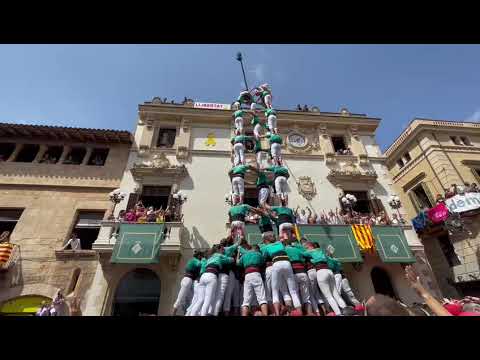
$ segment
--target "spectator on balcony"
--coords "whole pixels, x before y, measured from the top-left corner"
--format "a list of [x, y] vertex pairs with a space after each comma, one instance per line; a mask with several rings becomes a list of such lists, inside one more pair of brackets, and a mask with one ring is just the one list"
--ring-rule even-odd
[[137, 218], [136, 213], [134, 209], [128, 209], [126, 213], [124, 219], [125, 221], [130, 222], [136, 222], [137, 220]]
[[118, 217], [118, 221], [122, 222], [126, 220], [125, 219], [126, 211], [125, 210], [121, 210], [119, 213]]
[[307, 224], [308, 222], [308, 218], [306, 214], [304, 209], [301, 209], [299, 214], [299, 207], [298, 205], [294, 212], [296, 219], [297, 224]]
[[67, 249], [68, 246], [70, 246], [72, 251], [81, 250], [81, 242], [76, 233], [74, 232], [73, 231], [72, 236], [67, 242], [63, 248], [63, 250]]
[[164, 221], [167, 222], [171, 222], [175, 220], [176, 219], [173, 219], [172, 213], [169, 207], [167, 207], [164, 213]]
[[391, 223], [393, 225], [400, 225], [400, 220], [398, 219], [398, 215], [396, 214], [392, 214], [392, 218]]
[[316, 224], [318, 216], [317, 214], [312, 211], [308, 206], [307, 208], [308, 212], [308, 224]]
[[475, 193], [479, 192], [479, 190], [476, 183], [472, 183], [469, 187], [467, 191], [468, 192]]
[[155, 211], [153, 206], [151, 206], [147, 209], [146, 214], [146, 218], [147, 222], [155, 222], [156, 220], [157, 215], [156, 211]]

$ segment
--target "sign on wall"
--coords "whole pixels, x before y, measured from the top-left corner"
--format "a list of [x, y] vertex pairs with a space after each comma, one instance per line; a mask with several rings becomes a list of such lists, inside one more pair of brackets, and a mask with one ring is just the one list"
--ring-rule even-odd
[[445, 203], [448, 208], [450, 212], [454, 212], [459, 213], [467, 211], [474, 210], [480, 208], [480, 193], [467, 193], [463, 195], [456, 195], [450, 198], [445, 200]]
[[210, 103], [200, 102], [195, 102], [194, 104], [194, 108], [207, 109], [226, 110], [231, 110], [231, 105], [229, 104]]

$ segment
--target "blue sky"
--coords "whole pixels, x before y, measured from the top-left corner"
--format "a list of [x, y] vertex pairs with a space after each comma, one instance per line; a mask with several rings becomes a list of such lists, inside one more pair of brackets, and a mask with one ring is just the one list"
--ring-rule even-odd
[[186, 96], [198, 101], [230, 103], [237, 97], [243, 82], [239, 64], [234, 58], [237, 51], [244, 53], [249, 87], [267, 81], [272, 87], [275, 107], [281, 109], [294, 109], [298, 103], [318, 107], [323, 111], [338, 111], [345, 106], [352, 112], [383, 118], [377, 133], [378, 142], [384, 150], [414, 117], [419, 117], [462, 121], [480, 121], [480, 46], [476, 45], [0, 45], [0, 122], [8, 122], [133, 130], [137, 112], [137, 105], [158, 96], [181, 101]]

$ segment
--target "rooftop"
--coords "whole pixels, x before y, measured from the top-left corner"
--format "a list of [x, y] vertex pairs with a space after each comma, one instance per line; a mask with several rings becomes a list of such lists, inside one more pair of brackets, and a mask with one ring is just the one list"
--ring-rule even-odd
[[79, 128], [42, 125], [33, 125], [4, 123], [0, 123], [0, 137], [29, 137], [42, 138], [50, 140], [64, 140], [85, 142], [106, 143], [114, 143], [131, 144], [133, 137], [129, 131], [125, 131], [104, 129]]

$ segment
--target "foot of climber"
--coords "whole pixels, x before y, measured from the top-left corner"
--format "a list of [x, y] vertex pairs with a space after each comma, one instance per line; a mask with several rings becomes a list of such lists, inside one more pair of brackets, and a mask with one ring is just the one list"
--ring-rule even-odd
[[290, 312], [290, 316], [303, 316], [303, 315], [302, 311], [298, 309], [295, 309]]

